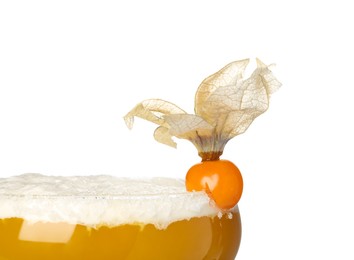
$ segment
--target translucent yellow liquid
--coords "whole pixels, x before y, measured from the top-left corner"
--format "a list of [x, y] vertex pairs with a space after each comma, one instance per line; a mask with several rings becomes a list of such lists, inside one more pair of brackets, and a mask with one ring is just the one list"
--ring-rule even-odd
[[72, 260], [112, 260], [140, 260], [200, 260], [204, 259], [234, 260], [240, 244], [241, 234], [241, 222], [239, 213], [233, 213], [231, 218], [225, 215], [221, 218], [215, 217], [203, 217], [174, 222], [164, 229], [158, 229], [153, 225], [149, 224], [145, 225], [136, 224], [122, 225], [114, 227], [103, 226], [92, 228], [81, 225], [74, 225], [66, 223], [46, 223], [40, 222], [32, 223], [20, 218], [0, 219], [0, 260]]

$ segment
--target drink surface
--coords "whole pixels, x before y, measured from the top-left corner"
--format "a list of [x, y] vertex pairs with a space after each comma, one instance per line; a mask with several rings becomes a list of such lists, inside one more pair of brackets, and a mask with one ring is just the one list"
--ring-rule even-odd
[[0, 178], [0, 219], [16, 217], [32, 221], [62, 222], [85, 225], [91, 227], [104, 224], [108, 226], [115, 226], [123, 224], [136, 223], [152, 224], [159, 228], [166, 228], [170, 223], [180, 220], [189, 219], [193, 217], [214, 216], [218, 214], [219, 210], [211, 205], [208, 196], [203, 192], [186, 192], [184, 181], [176, 179], [166, 178], [137, 179], [119, 178], [105, 175], [87, 176], [73, 176], [69, 177], [57, 176], [48, 176], [37, 174], [25, 174], [8, 178]]
[[111, 176], [57, 177], [34, 174], [26, 174], [5, 179], [0, 179], [0, 260], [35, 259], [86, 259], [129, 259], [218, 259], [225, 260], [234, 259], [240, 243], [241, 231], [240, 215], [237, 207], [226, 213], [222, 213], [210, 203], [208, 196], [203, 192], [186, 192], [183, 181], [173, 179], [161, 178], [138, 180], [115, 178]]

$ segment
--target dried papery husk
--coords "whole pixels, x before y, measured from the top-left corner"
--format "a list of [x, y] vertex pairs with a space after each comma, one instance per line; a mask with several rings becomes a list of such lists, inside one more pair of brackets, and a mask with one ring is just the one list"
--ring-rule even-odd
[[195, 114], [188, 114], [183, 110], [172, 103], [158, 99], [151, 99], [141, 102], [124, 117], [126, 124], [130, 129], [133, 125], [135, 115], [159, 125], [154, 134], [155, 139], [160, 142], [169, 146], [176, 147], [176, 143], [172, 139], [173, 136], [191, 141], [196, 147], [203, 160], [218, 160], [227, 142], [234, 137], [245, 132], [256, 117], [265, 112], [269, 106], [269, 97], [282, 85], [273, 75], [269, 68], [257, 58], [257, 67], [248, 79], [243, 79], [244, 72], [250, 60], [246, 59], [230, 63], [217, 72], [203, 80], [198, 89], [195, 96]]
[[133, 128], [134, 117], [139, 117], [143, 119], [147, 120], [162, 126], [165, 125], [165, 121], [163, 117], [164, 115], [173, 114], [186, 114], [186, 112], [174, 104], [170, 102], [159, 99], [149, 99], [143, 101], [135, 106], [131, 111], [124, 116], [125, 122], [129, 129]]

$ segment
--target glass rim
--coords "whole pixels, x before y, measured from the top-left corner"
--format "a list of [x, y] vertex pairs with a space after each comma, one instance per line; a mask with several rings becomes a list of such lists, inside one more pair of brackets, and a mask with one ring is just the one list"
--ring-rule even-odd
[[200, 196], [207, 196], [206, 191], [194, 191], [190, 192], [186, 191], [186, 192], [162, 193], [150, 193], [143, 194], [145, 193], [133, 194], [81, 194], [83, 195], [77, 194], [24, 194], [4, 193], [0, 193], [0, 198], [8, 198], [31, 199], [61, 199], [66, 198], [81, 199], [86, 200], [84, 199], [105, 200], [117, 200], [142, 199], [167, 198], [165, 197], [175, 198], [179, 197]]

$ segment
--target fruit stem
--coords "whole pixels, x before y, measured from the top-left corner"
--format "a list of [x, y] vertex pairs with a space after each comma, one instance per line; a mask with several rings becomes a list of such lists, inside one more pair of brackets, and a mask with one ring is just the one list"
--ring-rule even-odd
[[211, 151], [209, 152], [199, 152], [198, 154], [202, 159], [202, 161], [215, 161], [219, 160], [221, 155], [222, 155], [223, 152], [221, 151]]

